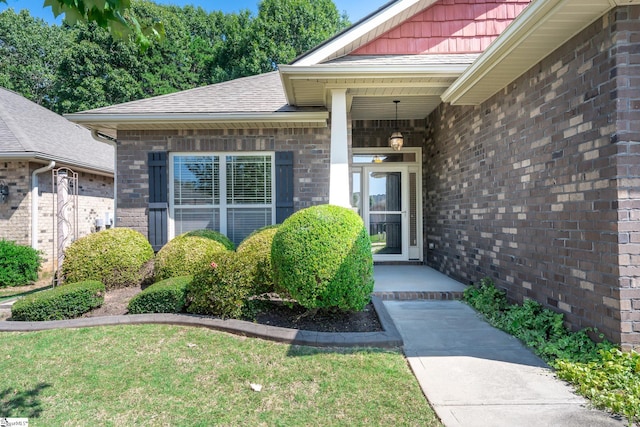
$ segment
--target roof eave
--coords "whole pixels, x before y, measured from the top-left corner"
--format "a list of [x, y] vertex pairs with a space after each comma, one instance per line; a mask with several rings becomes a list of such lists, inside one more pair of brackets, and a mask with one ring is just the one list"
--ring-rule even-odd
[[240, 125], [253, 123], [272, 124], [276, 127], [291, 126], [307, 126], [311, 124], [317, 127], [326, 127], [329, 115], [328, 111], [298, 111], [296, 112], [233, 113], [142, 113], [138, 114], [126, 113], [76, 113], [64, 115], [68, 119], [74, 122], [93, 129], [105, 129], [109, 135], [113, 135], [112, 129], [118, 129], [118, 125], [125, 125], [129, 128], [136, 125], [145, 126], [161, 125], [166, 126], [176, 125], [203, 124], [215, 125], [219, 128], [229, 127], [236, 128]]
[[442, 96], [443, 101], [456, 105], [479, 105], [569, 40], [609, 10], [617, 5], [639, 4], [640, 0], [597, 0], [590, 3], [599, 7], [591, 15], [585, 14], [578, 15], [580, 20], [574, 22], [574, 27], [567, 27], [566, 34], [553, 45], [545, 45], [544, 53], [528, 56], [527, 61], [520, 62], [518, 71], [510, 71], [508, 77], [502, 80], [501, 84], [494, 82], [489, 82], [489, 76], [495, 73], [507, 58], [517, 49], [528, 43], [532, 43], [533, 36], [537, 34], [544, 34], [545, 25], [563, 8], [570, 4], [580, 7], [581, 3], [577, 0], [534, 0], [453, 84], [449, 88]]
[[45, 163], [50, 161], [54, 161], [58, 164], [65, 164], [77, 171], [81, 171], [106, 176], [113, 177], [114, 173], [113, 168], [106, 168], [100, 167], [83, 162], [80, 162], [63, 157], [39, 152], [0, 152], [0, 159], [29, 161], [33, 161]]
[[420, 65], [364, 65], [357, 66], [343, 65], [339, 66], [317, 65], [306, 66], [282, 65], [279, 68], [288, 105], [297, 105], [292, 80], [337, 79], [343, 79], [364, 78], [368, 79], [419, 78], [433, 77], [444, 78], [458, 78], [471, 64], [465, 64], [442, 64]]

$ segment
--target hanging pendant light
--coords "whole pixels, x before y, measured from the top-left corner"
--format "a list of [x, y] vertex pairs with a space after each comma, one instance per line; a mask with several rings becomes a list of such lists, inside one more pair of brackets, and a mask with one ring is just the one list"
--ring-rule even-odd
[[394, 100], [395, 106], [395, 129], [389, 138], [389, 145], [394, 151], [398, 151], [402, 148], [403, 144], [403, 137], [402, 133], [398, 129], [398, 106], [399, 100]]

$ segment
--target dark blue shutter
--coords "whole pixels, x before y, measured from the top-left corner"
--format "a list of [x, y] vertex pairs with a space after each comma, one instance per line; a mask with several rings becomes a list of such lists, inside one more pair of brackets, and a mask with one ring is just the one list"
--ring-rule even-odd
[[279, 225], [289, 216], [293, 213], [294, 208], [293, 199], [294, 188], [293, 167], [293, 151], [275, 152], [275, 158], [276, 176], [275, 180], [276, 198], [276, 221]]
[[168, 218], [168, 209], [167, 160], [167, 152], [148, 152], [149, 189], [148, 224], [148, 239], [155, 252], [159, 251], [168, 239], [168, 230], [167, 226]]

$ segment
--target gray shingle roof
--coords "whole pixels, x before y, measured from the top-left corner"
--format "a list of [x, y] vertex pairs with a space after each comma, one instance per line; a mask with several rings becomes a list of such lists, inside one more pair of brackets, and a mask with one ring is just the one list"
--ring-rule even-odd
[[0, 88], [0, 158], [12, 156], [36, 157], [46, 160], [54, 160], [73, 166], [93, 169], [99, 171], [113, 173], [114, 159], [114, 149], [107, 144], [101, 143], [92, 138], [90, 131], [39, 105], [7, 89]]
[[177, 113], [255, 113], [288, 112], [298, 111], [296, 107], [288, 106], [278, 71], [267, 73], [233, 80], [165, 95], [115, 105], [86, 111], [79, 113], [132, 114]]

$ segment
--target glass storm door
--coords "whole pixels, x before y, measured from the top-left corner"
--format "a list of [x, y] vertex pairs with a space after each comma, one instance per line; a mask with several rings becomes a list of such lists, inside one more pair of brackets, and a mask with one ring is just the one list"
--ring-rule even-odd
[[362, 172], [363, 183], [362, 193], [366, 195], [361, 204], [363, 217], [371, 239], [374, 261], [397, 261], [408, 260], [408, 228], [406, 202], [408, 198], [407, 169], [402, 167], [363, 167]]

